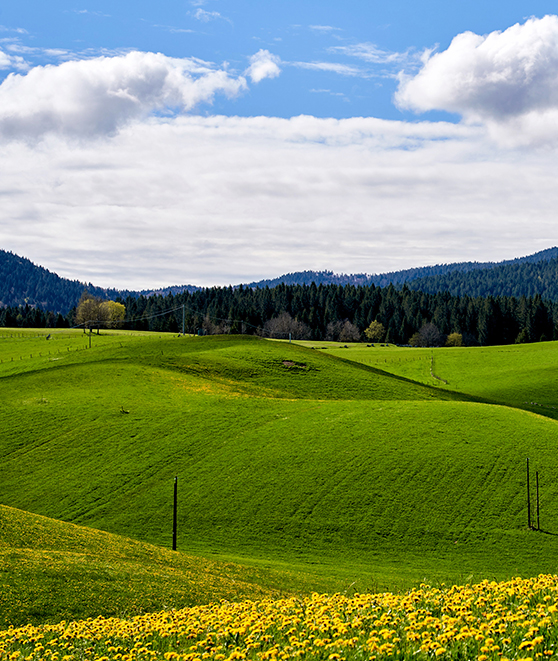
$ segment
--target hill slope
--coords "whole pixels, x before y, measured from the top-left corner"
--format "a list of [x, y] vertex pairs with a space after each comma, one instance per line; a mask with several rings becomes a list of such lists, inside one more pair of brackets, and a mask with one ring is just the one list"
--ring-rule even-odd
[[[435, 387], [430, 387], [296, 345], [243, 337], [165, 338], [156, 335], [128, 336], [111, 332], [95, 338], [90, 351], [83, 336], [61, 333], [45, 353], [44, 337], [4, 337], [0, 370], [0, 421], [2, 436], [0, 503], [165, 546], [169, 544], [173, 477], [180, 476], [179, 549], [279, 566], [305, 566], [321, 577], [334, 576], [363, 590], [376, 586], [407, 584], [428, 577], [502, 576], [556, 571], [558, 550], [558, 487], [558, 424], [550, 418]], [[551, 535], [526, 529], [525, 458], [543, 476], [542, 527]]]
[[86, 288], [93, 295], [105, 298], [116, 298], [120, 293], [114, 289], [104, 289], [88, 284], [63, 278], [25, 258], [6, 251], [0, 250], [0, 307], [28, 305], [57, 313], [65, 314], [78, 303], [81, 295]]
[[382, 351], [373, 351], [361, 344], [351, 344], [350, 351], [336, 343], [323, 343], [326, 353], [376, 368], [380, 368], [390, 373], [441, 389], [486, 398], [504, 405], [523, 409], [558, 419], [558, 398], [556, 394], [558, 386], [558, 342], [542, 342], [526, 345], [513, 345], [488, 347], [453, 348], [423, 349], [402, 349], [392, 346]]
[[[76, 618], [120, 616], [207, 603], [222, 600], [256, 599], [289, 593], [293, 588], [304, 589], [305, 577], [240, 566], [236, 564], [206, 560], [107, 533], [62, 522], [0, 505], [0, 561], [2, 580], [0, 595], [0, 627], [57, 621]], [[319, 584], [309, 582], [309, 587], [316, 588]]]

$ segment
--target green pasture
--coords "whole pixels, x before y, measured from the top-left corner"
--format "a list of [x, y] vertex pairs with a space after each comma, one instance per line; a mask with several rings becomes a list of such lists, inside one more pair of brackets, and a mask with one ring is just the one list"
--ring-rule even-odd
[[[49, 338], [33, 330], [16, 337], [0, 332], [0, 504], [121, 536], [167, 549], [171, 546], [173, 477], [179, 479], [178, 553], [234, 564], [247, 591], [374, 590], [403, 588], [422, 581], [465, 581], [558, 571], [558, 425], [552, 417], [556, 398], [551, 366], [558, 349], [555, 343], [519, 347], [427, 350], [314, 343], [307, 346], [240, 336], [191, 337], [105, 331], [91, 337], [72, 331]], [[527, 528], [526, 457], [532, 466], [532, 521], [535, 526], [535, 470], [540, 474], [540, 531]], [[119, 609], [152, 607], [156, 586], [131, 601], [140, 578], [123, 591]], [[63, 551], [57, 543], [50, 547], [34, 546], [35, 564], [25, 561], [31, 573], [42, 564], [41, 553]], [[77, 580], [76, 562], [63, 557], [53, 574], [67, 572]], [[231, 598], [226, 581], [210, 593], [199, 587], [198, 596]], [[99, 570], [92, 551], [84, 564], [83, 581]], [[536, 385], [544, 408], [521, 404]], [[177, 601], [197, 603], [193, 595], [182, 585], [173, 592]], [[511, 364], [532, 373], [529, 380], [517, 382]], [[117, 569], [113, 584], [116, 589], [125, 578]], [[478, 376], [492, 372], [491, 387]], [[432, 371], [448, 381], [447, 385], [429, 376]]]
[[[539, 343], [489, 347], [454, 347], [430, 349], [360, 344], [321, 343], [314, 345], [325, 353], [346, 359], [441, 389], [455, 391], [489, 399], [506, 405], [538, 412], [551, 417], [558, 417], [558, 342], [543, 342]], [[306, 346], [314, 343], [305, 342]]]
[[[123, 617], [132, 614], [181, 607], [185, 604], [202, 604], [226, 599], [231, 600], [258, 599], [285, 595], [307, 583], [313, 588], [316, 584], [315, 578], [310, 581], [301, 571], [294, 575], [288, 572], [241, 566], [237, 564], [204, 559], [100, 531], [57, 521], [0, 505], [0, 627], [92, 617], [102, 613], [108, 616]], [[324, 589], [330, 588], [330, 584], [323, 584]]]

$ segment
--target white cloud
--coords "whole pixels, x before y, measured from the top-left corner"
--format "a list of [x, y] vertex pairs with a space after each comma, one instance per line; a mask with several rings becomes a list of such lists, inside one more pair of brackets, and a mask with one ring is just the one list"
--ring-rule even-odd
[[22, 71], [26, 71], [29, 67], [25, 59], [20, 56], [16, 56], [10, 55], [1, 50], [0, 51], [0, 69], [17, 69]]
[[482, 127], [429, 122], [405, 123], [366, 118], [339, 120], [300, 116], [293, 119], [185, 116], [130, 123], [111, 139], [75, 143], [50, 135], [37, 146], [15, 141], [4, 145], [0, 166], [0, 245], [66, 276], [105, 285], [140, 288], [189, 282], [202, 285], [238, 283], [308, 268], [375, 272], [449, 261], [504, 259], [557, 244], [555, 214], [558, 198], [555, 176], [558, 158], [553, 151], [518, 152], [496, 148]]
[[387, 64], [407, 62], [411, 57], [409, 52], [402, 53], [386, 51], [379, 48], [374, 44], [366, 42], [347, 46], [343, 46], [331, 47], [327, 50], [334, 53], [341, 53], [345, 55], [358, 58], [374, 64]]
[[24, 34], [24, 35], [28, 34], [28, 31], [22, 28], [11, 28], [1, 25], [0, 26], [0, 32], [14, 32], [18, 34]]
[[331, 72], [344, 76], [357, 77], [369, 77], [368, 73], [359, 68], [339, 63], [325, 62], [292, 62], [291, 65], [300, 68], [311, 70]]
[[183, 33], [190, 34], [194, 33], [195, 31], [191, 29], [175, 27], [173, 26], [155, 24], [154, 27], [162, 29], [174, 34], [179, 34]]
[[309, 91], [310, 93], [325, 94], [332, 96], [342, 97], [342, 98], [346, 99], [346, 95], [344, 93], [340, 92], [334, 92], [329, 89], [310, 89]]
[[[247, 87], [246, 76], [254, 83], [278, 75], [284, 65], [369, 78], [374, 65], [413, 66], [413, 55], [387, 53], [370, 44], [339, 52], [368, 62], [361, 68], [333, 62], [284, 62], [265, 49], [255, 54], [243, 76], [197, 59], [178, 59], [152, 53], [122, 53], [33, 68], [27, 75], [11, 74], [0, 86], [0, 137], [3, 153], [0, 163], [0, 247], [19, 253], [65, 276], [108, 286], [143, 288], [190, 282], [201, 285], [238, 283], [308, 268], [353, 272], [379, 272], [448, 261], [505, 259], [558, 244], [555, 216], [558, 200], [554, 174], [558, 166], [556, 149], [512, 148], [520, 139], [531, 145], [558, 139], [558, 105], [554, 100], [556, 17], [549, 17], [484, 37], [467, 34], [444, 53], [424, 55], [424, 67], [416, 77], [401, 78], [398, 101], [420, 111], [436, 107], [463, 114], [467, 122], [398, 122], [367, 118], [341, 119], [195, 116], [186, 113], [220, 94], [235, 96]], [[0, 67], [15, 54], [0, 50]], [[315, 86], [312, 92], [332, 94], [331, 90]]]
[[131, 119], [145, 117], [154, 112], [163, 112], [169, 109], [187, 111], [204, 102], [211, 102], [215, 94], [221, 93], [231, 97], [246, 88], [244, 77], [233, 78], [224, 70], [216, 69], [201, 60], [169, 58], [161, 54], [132, 52], [125, 55], [66, 62], [56, 66], [49, 65], [35, 67], [25, 75], [10, 74], [0, 86], [0, 136], [7, 138], [37, 138], [49, 132], [81, 137], [112, 133]]
[[309, 28], [313, 31], [324, 33], [329, 33], [337, 31], [342, 31], [342, 29], [337, 27], [320, 25], [310, 25]]
[[250, 67], [245, 71], [245, 75], [249, 76], [254, 83], [258, 83], [265, 78], [274, 78], [280, 75], [281, 71], [280, 67], [281, 59], [277, 56], [264, 49], [261, 49], [250, 58]]
[[199, 20], [203, 22], [207, 22], [220, 19], [225, 21], [230, 22], [227, 18], [223, 17], [219, 12], [215, 11], [208, 11], [198, 8], [194, 13], [194, 17]]
[[504, 31], [493, 32], [483, 37], [467, 31], [455, 37], [445, 52], [425, 55], [423, 68], [416, 76], [402, 76], [396, 98], [397, 105], [419, 112], [437, 109], [459, 114], [470, 121], [506, 122], [533, 113], [544, 115], [558, 110], [558, 16], [546, 16], [541, 19], [531, 18], [523, 24], [516, 24]]
[[112, 16], [98, 11], [92, 11], [85, 9], [79, 10], [75, 9], [73, 10], [69, 10], [73, 13], [75, 13], [79, 15], [90, 15], [98, 17], [106, 18], [110, 18]]

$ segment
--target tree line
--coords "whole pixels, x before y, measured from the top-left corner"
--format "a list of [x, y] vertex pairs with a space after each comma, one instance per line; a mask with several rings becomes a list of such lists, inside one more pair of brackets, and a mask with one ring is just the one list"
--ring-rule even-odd
[[[119, 324], [126, 329], [164, 332], [206, 334], [239, 333], [298, 339], [354, 341], [371, 339], [365, 333], [374, 321], [382, 327], [384, 335], [374, 335], [377, 341], [401, 344], [443, 344], [449, 336], [454, 342], [469, 345], [495, 345], [558, 339], [558, 304], [545, 300], [539, 295], [531, 297], [485, 297], [453, 296], [445, 292], [434, 294], [411, 290], [406, 284], [402, 288], [346, 285], [279, 285], [273, 288], [215, 287], [177, 294], [118, 298], [117, 303], [125, 308], [125, 318], [119, 318]], [[76, 306], [65, 316], [27, 306], [7, 307], [0, 310], [0, 326], [69, 327], [87, 323]]]

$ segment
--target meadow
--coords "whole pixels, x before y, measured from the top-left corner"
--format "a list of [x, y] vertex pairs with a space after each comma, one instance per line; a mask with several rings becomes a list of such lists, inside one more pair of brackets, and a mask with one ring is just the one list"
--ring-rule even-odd
[[369, 659], [448, 660], [475, 659], [479, 661], [516, 659], [524, 661], [556, 657], [558, 642], [558, 589], [556, 577], [542, 575], [534, 579], [516, 579], [503, 583], [485, 581], [474, 586], [432, 588], [424, 584], [402, 595], [313, 595], [309, 597], [213, 604], [126, 618], [98, 618], [37, 627], [31, 626], [0, 631], [0, 657], [10, 659], [90, 659], [94, 661], [145, 659], [196, 661], [211, 659], [217, 661], [293, 659], [315, 659], [332, 661]]
[[[17, 561], [4, 574], [23, 595], [34, 571], [40, 583], [41, 552], [70, 554], [52, 561], [72, 579], [57, 581], [55, 594], [43, 586], [43, 615], [19, 609], [16, 622], [66, 619], [74, 610], [84, 616], [141, 612], [166, 607], [156, 593], [169, 594], [174, 608], [208, 601], [324, 592], [361, 593], [407, 589], [420, 583], [464, 583], [555, 573], [558, 554], [558, 429], [553, 407], [558, 405], [554, 369], [558, 352], [557, 343], [474, 349], [417, 350], [388, 347], [300, 345], [240, 336], [190, 337], [109, 331], [90, 337], [76, 331], [52, 332], [0, 330], [1, 502], [13, 518], [15, 509], [67, 523], [125, 538], [122, 544], [145, 544], [171, 554], [173, 482], [179, 479], [178, 550], [174, 583], [152, 568], [170, 561], [146, 560], [152, 551], [144, 550], [136, 572], [126, 558], [107, 573], [93, 551], [79, 559], [79, 546], [45, 548], [16, 540], [4, 545], [4, 557], [25, 552], [28, 574], [14, 578]], [[207, 588], [197, 586], [187, 563], [231, 566], [238, 589], [226, 579]], [[536, 528], [534, 476], [540, 477], [540, 531], [527, 527], [526, 458], [532, 467], [532, 521]], [[86, 610], [88, 600], [78, 591], [80, 562], [85, 574], [101, 576], [97, 610]], [[144, 594], [129, 587], [130, 576], [150, 574], [161, 575]], [[117, 612], [109, 609], [110, 597], [128, 580]]]
[[[320, 343], [321, 350], [333, 355], [435, 387], [485, 397], [502, 404], [534, 411], [552, 417], [558, 417], [558, 375], [556, 368], [558, 361], [558, 342], [541, 342], [527, 345], [514, 345], [491, 347], [451, 347], [434, 349], [399, 347], [392, 345], [378, 345], [327, 343]], [[302, 343], [310, 346], [314, 343]]]
[[[276, 571], [205, 559], [97, 530], [78, 526], [0, 505], [0, 628], [96, 617], [100, 614], [122, 618], [131, 615], [193, 604], [201, 605], [226, 599], [232, 601], [283, 597], [303, 588], [306, 581], [306, 590], [316, 587], [315, 577], [306, 578], [302, 572]], [[322, 589], [331, 589], [331, 585], [324, 583]]]

